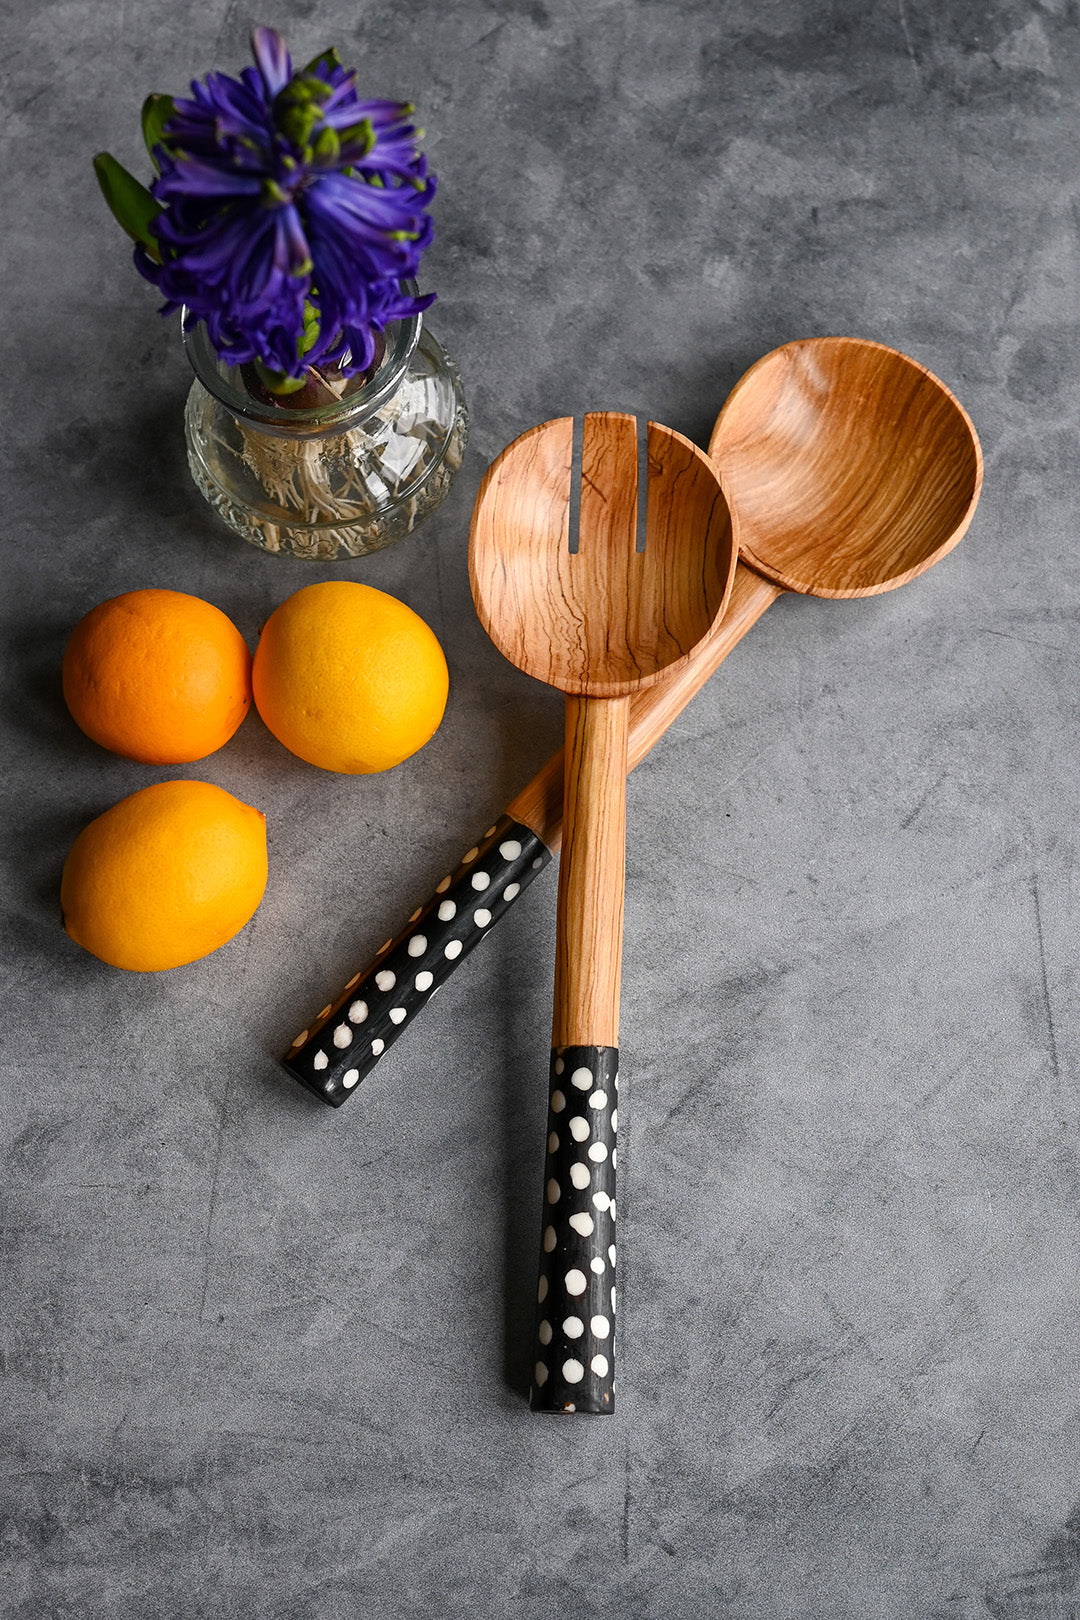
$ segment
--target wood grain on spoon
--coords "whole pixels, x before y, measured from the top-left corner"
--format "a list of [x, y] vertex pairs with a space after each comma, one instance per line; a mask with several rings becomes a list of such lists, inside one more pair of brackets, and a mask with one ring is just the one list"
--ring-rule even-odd
[[973, 425], [954, 395], [938, 378], [904, 354], [868, 340], [832, 337], [793, 341], [765, 356], [738, 381], [719, 416], [708, 449], [740, 518], [741, 556], [755, 570], [788, 590], [824, 597], [849, 598], [881, 593], [899, 587], [933, 565], [962, 539], [977, 505], [983, 474], [982, 455]]

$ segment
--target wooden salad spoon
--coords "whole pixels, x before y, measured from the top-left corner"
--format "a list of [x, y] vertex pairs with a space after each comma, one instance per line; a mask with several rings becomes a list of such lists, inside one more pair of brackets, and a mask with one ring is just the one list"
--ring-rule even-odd
[[623, 913], [626, 776], [630, 697], [685, 661], [722, 615], [734, 574], [738, 538], [716, 470], [702, 452], [676, 432], [649, 422], [647, 430], [647, 497], [643, 547], [638, 549], [638, 423], [633, 416], [597, 412], [584, 417], [580, 463], [580, 516], [576, 529], [571, 517], [573, 419], [548, 422], [518, 437], [487, 470], [475, 504], [469, 539], [469, 573], [477, 616], [497, 647], [517, 668], [565, 693], [564, 830], [559, 882], [544, 1222], [541, 1249], [537, 1353], [530, 1403], [537, 1410], [604, 1413], [613, 1410], [618, 1029]]
[[[966, 533], [980, 494], [983, 460], [971, 420], [946, 386], [910, 357], [872, 341], [831, 337], [794, 341], [764, 356], [737, 382], [714, 427], [709, 449], [740, 519], [740, 557], [726, 613], [686, 661], [631, 698], [627, 766], [633, 770], [771, 603], [786, 590], [818, 596], [870, 596], [902, 585], [941, 559]], [[293, 1042], [283, 1061], [294, 1077], [325, 1102], [339, 1107], [432, 996], [557, 852], [562, 838], [563, 756], [560, 750], [526, 786], [402, 929]]]

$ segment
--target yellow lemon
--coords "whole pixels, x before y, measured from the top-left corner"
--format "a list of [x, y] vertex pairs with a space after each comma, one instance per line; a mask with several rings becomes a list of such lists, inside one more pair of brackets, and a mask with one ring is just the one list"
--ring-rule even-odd
[[176, 967], [203, 957], [228, 941], [251, 919], [262, 898], [268, 877], [265, 816], [217, 786], [197, 781], [177, 780], [149, 786], [119, 802], [88, 825], [73, 843], [64, 868], [60, 894], [65, 928], [73, 940], [101, 960], [124, 969], [146, 972]]
[[448, 671], [440, 643], [425, 622], [406, 605], [390, 595], [357, 582], [337, 581], [303, 587], [279, 606], [264, 626], [252, 667], [255, 704], [268, 729], [296, 756], [325, 770], [351, 774], [375, 773], [399, 764], [426, 744], [441, 723], [448, 695]]

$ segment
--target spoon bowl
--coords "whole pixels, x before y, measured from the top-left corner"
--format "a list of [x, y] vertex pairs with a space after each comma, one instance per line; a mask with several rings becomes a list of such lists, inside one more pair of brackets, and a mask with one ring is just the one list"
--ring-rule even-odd
[[742, 560], [761, 575], [788, 590], [822, 597], [853, 598], [892, 590], [924, 572], [957, 544], [966, 531], [979, 497], [984, 467], [977, 437], [967, 413], [941, 381], [908, 356], [869, 340], [829, 336], [792, 342], [765, 355], [738, 381], [715, 423], [708, 452], [739, 515]]

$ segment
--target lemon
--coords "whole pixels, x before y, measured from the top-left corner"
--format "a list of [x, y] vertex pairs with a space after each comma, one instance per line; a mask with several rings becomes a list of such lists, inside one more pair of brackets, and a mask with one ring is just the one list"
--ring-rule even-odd
[[356, 582], [338, 581], [305, 586], [281, 604], [264, 626], [253, 663], [253, 697], [263, 721], [278, 740], [297, 757], [329, 771], [358, 775], [382, 771], [401, 763], [428, 742], [442, 721], [448, 694], [448, 669], [439, 641], [425, 622], [404, 603], [381, 591]]
[[257, 910], [268, 880], [265, 817], [218, 786], [197, 781], [176, 780], [149, 786], [119, 802], [88, 825], [75, 840], [64, 867], [60, 894], [65, 927], [72, 940], [108, 964], [133, 971], [148, 972], [172, 968], [205, 956], [235, 936]]

